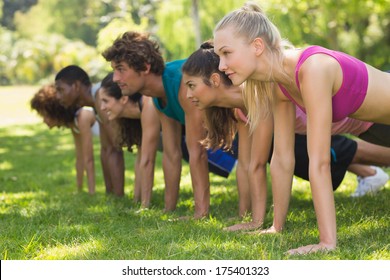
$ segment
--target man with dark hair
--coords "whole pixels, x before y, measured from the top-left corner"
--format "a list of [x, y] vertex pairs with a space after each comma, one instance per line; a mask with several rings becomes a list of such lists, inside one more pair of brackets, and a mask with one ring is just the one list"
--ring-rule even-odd
[[93, 85], [92, 84], [88, 75], [80, 66], [70, 65], [59, 71], [55, 78], [55, 84], [59, 100], [63, 106], [68, 107], [76, 105], [81, 106], [89, 106], [94, 108], [99, 123], [101, 147], [101, 161], [106, 189], [106, 193], [112, 193], [118, 196], [124, 196], [124, 161], [122, 149], [115, 146], [113, 137], [114, 131], [112, 127], [107, 122], [106, 116], [103, 114], [99, 114], [100, 109], [99, 98], [96, 98], [97, 91], [101, 85], [97, 84]]
[[[110, 62], [114, 72], [114, 80], [120, 87], [123, 95], [132, 95], [138, 92], [143, 95], [151, 96], [158, 111], [162, 127], [163, 147], [163, 167], [165, 183], [165, 209], [169, 211], [175, 210], [178, 198], [181, 170], [182, 150], [181, 152], [182, 125], [185, 125], [185, 135], [186, 145], [188, 149], [190, 170], [195, 204], [194, 218], [202, 218], [209, 213], [210, 199], [209, 165], [214, 157], [228, 155], [219, 150], [215, 154], [203, 148], [200, 142], [205, 136], [205, 129], [203, 125], [203, 113], [186, 98], [186, 86], [182, 81], [182, 74], [181, 70], [184, 60], [173, 61], [165, 64], [157, 43], [153, 41], [146, 35], [134, 32], [125, 32], [122, 37], [117, 39], [110, 48], [103, 52], [103, 57]], [[228, 163], [228, 173], [235, 164], [235, 158], [233, 161], [225, 160], [220, 161], [221, 165]]]

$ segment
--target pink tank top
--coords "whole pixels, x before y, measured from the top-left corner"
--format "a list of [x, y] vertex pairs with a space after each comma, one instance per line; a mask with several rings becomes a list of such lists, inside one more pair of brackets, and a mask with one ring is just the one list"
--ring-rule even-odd
[[235, 112], [237, 117], [238, 117], [238, 119], [245, 123], [249, 122], [248, 121], [248, 120], [247, 116], [243, 113], [241, 109], [237, 108], [235, 108]]
[[[369, 129], [373, 124], [372, 122], [361, 121], [356, 119], [348, 118], [344, 118], [343, 120], [333, 123], [331, 133], [332, 135], [343, 134], [350, 134], [358, 136]], [[307, 134], [307, 120], [306, 115], [300, 108], [296, 107], [295, 133], [305, 135]], [[235, 110], [237, 116], [242, 122], [247, 123], [248, 120], [245, 114], [237, 107]]]
[[[368, 72], [365, 63], [353, 57], [341, 52], [331, 50], [318, 46], [312, 46], [307, 48], [302, 53], [295, 68], [295, 78], [298, 89], [300, 90], [300, 86], [298, 78], [298, 74], [301, 66], [309, 56], [316, 54], [326, 54], [332, 57], [338, 61], [341, 67], [343, 74], [343, 81], [341, 87], [332, 97], [332, 119], [334, 123], [341, 120], [353, 113], [356, 112], [363, 102], [367, 92], [368, 84]], [[295, 101], [283, 86], [279, 85], [280, 88], [286, 97], [287, 97], [305, 112], [305, 109], [299, 105]]]
[[[331, 133], [332, 135], [341, 134], [351, 134], [357, 136], [368, 130], [373, 124], [372, 122], [368, 122], [362, 121], [355, 119], [349, 118], [345, 118], [340, 121], [332, 123], [332, 128]], [[296, 124], [295, 132], [299, 134], [306, 134], [307, 130], [307, 120], [306, 115], [300, 108], [296, 107], [296, 119], [295, 126]]]

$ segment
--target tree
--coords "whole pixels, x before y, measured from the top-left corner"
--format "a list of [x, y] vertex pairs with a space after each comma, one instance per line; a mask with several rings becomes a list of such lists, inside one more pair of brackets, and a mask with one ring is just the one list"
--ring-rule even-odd
[[61, 34], [67, 38], [73, 40], [83, 40], [87, 45], [96, 46], [96, 36], [98, 32], [107, 22], [102, 21], [103, 16], [111, 12], [113, 8], [102, 1], [90, 0], [40, 0], [37, 4], [31, 8], [28, 12], [18, 11], [15, 16], [15, 22], [16, 30], [24, 37], [31, 37], [38, 33], [56, 33]]
[[[194, 17], [190, 14], [195, 0], [170, 0], [161, 2], [159, 9], [156, 14], [156, 20], [158, 24], [155, 33], [158, 37], [165, 51], [164, 55], [167, 61], [186, 57], [194, 51], [201, 45], [196, 40], [196, 32], [194, 26]], [[234, 9], [241, 7], [244, 1], [240, 0], [210, 1], [206, 0], [197, 0], [197, 5], [199, 20], [200, 32], [199, 36], [200, 40], [205, 40], [213, 37], [213, 29], [216, 24], [225, 14]]]
[[345, 52], [355, 56], [362, 60], [379, 68], [386, 69], [390, 69], [390, 51], [388, 42], [390, 35], [390, 23], [389, 19], [390, 7], [390, 0], [368, 0], [364, 1], [354, 0], [341, 0], [337, 1], [329, 0], [313, 0], [309, 1], [295, 0], [288, 1], [278, 0], [272, 0], [266, 5], [265, 9], [270, 17], [279, 28], [283, 36], [288, 36], [288, 39], [298, 47], [310, 44], [316, 44]]
[[20, 11], [24, 12], [28, 11], [30, 7], [36, 4], [38, 0], [3, 0], [2, 6], [0, 7], [2, 10], [2, 15], [0, 24], [8, 29], [13, 30], [14, 30], [14, 22], [13, 24], [14, 15], [16, 11]]
[[200, 26], [199, 11], [199, 1], [197, 0], [192, 0], [192, 14], [193, 24], [194, 28], [196, 45], [200, 46], [202, 42], [201, 30]]

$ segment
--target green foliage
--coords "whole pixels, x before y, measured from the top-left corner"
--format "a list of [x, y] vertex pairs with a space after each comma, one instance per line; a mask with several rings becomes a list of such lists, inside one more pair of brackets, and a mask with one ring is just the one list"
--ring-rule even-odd
[[38, 0], [4, 0], [0, 2], [0, 20], [1, 18], [0, 24], [5, 27], [11, 30], [14, 30], [14, 25], [13, 20], [15, 12], [19, 11], [26, 12], [32, 6], [36, 4]]
[[[156, 19], [158, 26], [156, 33], [165, 51], [164, 56], [168, 61], [187, 57], [195, 50], [200, 47], [195, 44], [195, 32], [191, 12], [191, 0], [171, 0], [162, 2], [156, 15]], [[213, 29], [216, 23], [228, 12], [241, 6], [245, 2], [241, 0], [215, 1], [199, 0], [199, 8], [201, 27], [201, 34], [203, 41], [212, 38], [213, 34]]]
[[[389, 60], [390, 49], [385, 45], [388, 45], [390, 34], [390, 23], [389, 19], [390, 9], [390, 0], [374, 1], [345, 0], [335, 1], [329, 0], [321, 1], [317, 0], [309, 1], [296, 0], [292, 1], [275, 0], [268, 3], [265, 8], [270, 17], [284, 36], [296, 46], [315, 45], [315, 44], [346, 52], [374, 66], [385, 70], [390, 68], [390, 58]], [[380, 52], [378, 48], [383, 48]]]
[[32, 39], [18, 38], [10, 31], [0, 29], [0, 41], [4, 46], [3, 51], [0, 55], [0, 64], [5, 66], [1, 67], [0, 76], [0, 83], [4, 85], [11, 83], [22, 84], [34, 84], [40, 81], [42, 82], [47, 79], [53, 79], [53, 75], [66, 65], [75, 64], [82, 66], [91, 76], [92, 80], [97, 80], [101, 78], [104, 73], [99, 69], [103, 69], [106, 65], [99, 56], [95, 48], [89, 47], [82, 42], [70, 41], [61, 36], [56, 34], [44, 35], [35, 35]]
[[15, 36], [12, 32], [8, 30], [3, 28], [0, 25], [0, 45], [2, 45], [0, 53], [0, 85], [3, 84], [8, 84], [12, 78], [12, 75], [9, 74], [12, 69], [9, 65], [9, 59], [12, 48], [11, 47], [15, 41], [16, 40]]
[[136, 24], [130, 17], [118, 18], [113, 19], [110, 23], [99, 31], [97, 39], [97, 49], [100, 54], [106, 49], [112, 45], [113, 41], [119, 37], [127, 31], [131, 31], [144, 32], [147, 30], [148, 23], [148, 19], [144, 18], [140, 19], [140, 23]]
[[[87, 44], [94, 45], [96, 40], [96, 36], [100, 26], [99, 16], [104, 12], [104, 7], [102, 1], [86, 0], [41, 0], [30, 12], [22, 15], [27, 18], [25, 21], [34, 22], [34, 19], [39, 20], [44, 27], [44, 31], [61, 34], [67, 38], [73, 40], [77, 40], [82, 39]], [[46, 16], [48, 20], [46, 20], [42, 24], [42, 16]], [[18, 31], [21, 32], [24, 25], [19, 25]]]
[[100, 57], [96, 49], [90, 46], [85, 45], [85, 43], [78, 41], [72, 41], [62, 46], [58, 52], [53, 58], [53, 69], [56, 73], [66, 66], [72, 64], [81, 66], [88, 74], [92, 80], [95, 82], [102, 79], [104, 77], [105, 73], [101, 70], [105, 68], [106, 64]]
[[[119, 35], [127, 30], [147, 31], [160, 43], [164, 58], [169, 61], [186, 57], [199, 47], [195, 40], [196, 31], [193, 23], [192, 6], [193, 0], [41, 0], [32, 6], [34, 0], [3, 1], [2, 27], [0, 27], [0, 67], [0, 84], [36, 83], [44, 79], [50, 79], [58, 68], [68, 62], [79, 63], [88, 69], [94, 79], [99, 79], [111, 68], [103, 59], [100, 54]], [[365, 1], [351, 0], [313, 0], [309, 1], [297, 0], [286, 1], [281, 0], [257, 1], [264, 9], [281, 31], [282, 35], [298, 47], [315, 44], [343, 51], [355, 56], [376, 67], [385, 70], [390, 69], [390, 0], [369, 0]], [[226, 13], [243, 5], [244, 0], [232, 0], [218, 1], [198, 0], [201, 41], [212, 38], [214, 26]], [[58, 52], [53, 53], [50, 44], [54, 44]], [[57, 48], [59, 42], [64, 46]], [[71, 46], [76, 49], [70, 51]], [[49, 41], [46, 45], [45, 38]]]

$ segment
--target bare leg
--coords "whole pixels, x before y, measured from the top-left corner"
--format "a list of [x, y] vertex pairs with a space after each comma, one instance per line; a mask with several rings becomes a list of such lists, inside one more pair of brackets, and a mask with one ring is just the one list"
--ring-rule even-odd
[[367, 165], [359, 164], [351, 164], [350, 166], [349, 164], [348, 171], [349, 171], [363, 178], [368, 176], [372, 176], [376, 174], [376, 171], [371, 167]]
[[362, 140], [356, 141], [358, 145], [356, 153], [353, 159], [351, 164], [360, 164], [380, 166], [386, 166], [386, 167], [390, 166], [390, 148], [385, 147], [373, 144]]

